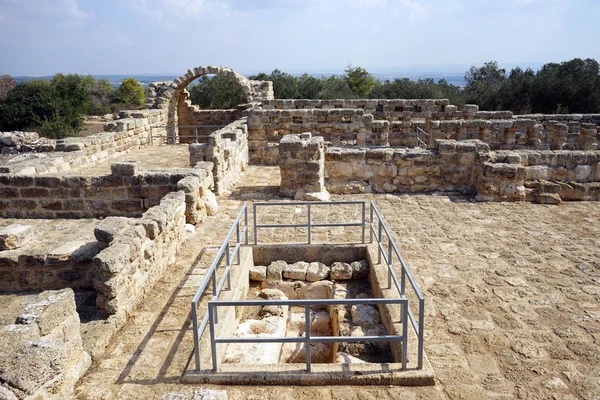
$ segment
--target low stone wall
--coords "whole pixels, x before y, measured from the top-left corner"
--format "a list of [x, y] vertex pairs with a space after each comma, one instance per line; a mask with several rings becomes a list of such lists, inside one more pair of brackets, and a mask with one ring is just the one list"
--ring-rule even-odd
[[377, 148], [328, 148], [326, 152], [326, 187], [330, 192], [341, 194], [373, 192], [380, 193], [417, 193], [442, 191], [472, 192], [471, 173], [479, 158], [479, 152], [486, 152], [490, 149], [486, 144], [478, 140], [460, 141], [462, 142], [439, 140], [435, 150], [391, 148], [387, 149]]
[[24, 154], [6, 160], [0, 168], [0, 173], [33, 174], [59, 173], [73, 170], [79, 167], [93, 165], [104, 160], [123, 154], [129, 150], [151, 144], [150, 134], [157, 135], [166, 135], [166, 129], [160, 128], [166, 124], [167, 112], [162, 110], [121, 111], [121, 119], [105, 124], [104, 128], [106, 132], [85, 137], [73, 137], [56, 140], [40, 140], [29, 145], [20, 147], [22, 152], [41, 154]]
[[194, 143], [189, 145], [190, 157], [190, 165], [195, 166], [199, 163], [209, 162], [213, 165], [212, 174], [214, 181], [214, 189], [216, 194], [219, 195], [228, 190], [241, 179], [241, 173], [248, 167], [248, 131], [247, 118], [243, 118], [230, 124], [225, 127], [210, 134], [207, 139], [207, 143]]
[[176, 169], [165, 171], [140, 171], [136, 163], [113, 163], [113, 174], [99, 177], [50, 175], [38, 176], [11, 174], [0, 174], [0, 218], [89, 218], [109, 216], [139, 216], [150, 207], [158, 204], [161, 198], [168, 193], [178, 190], [177, 185], [180, 180], [188, 176], [195, 176], [200, 179], [203, 188], [207, 189], [213, 186], [212, 165], [207, 164], [191, 169]]
[[61, 399], [74, 398], [74, 386], [91, 365], [91, 356], [83, 350], [79, 316], [76, 310], [74, 294], [70, 288], [57, 291], [48, 291], [38, 294], [19, 296], [5, 296], [0, 302], [4, 310], [0, 333], [0, 399]]
[[522, 151], [516, 152], [500, 151], [491, 153], [478, 168], [474, 177], [476, 188], [478, 194], [476, 198], [481, 201], [536, 201], [542, 203], [557, 204], [564, 200], [600, 200], [600, 151]]
[[95, 229], [95, 235], [103, 250], [93, 259], [94, 267], [90, 276], [93, 287], [98, 291], [97, 306], [109, 315], [118, 314], [126, 316], [135, 308], [160, 277], [165, 268], [175, 261], [175, 256], [184, 240], [184, 227], [186, 220], [186, 196], [192, 194], [179, 191], [166, 195], [157, 206], [152, 207], [139, 219], [109, 217], [100, 222]]

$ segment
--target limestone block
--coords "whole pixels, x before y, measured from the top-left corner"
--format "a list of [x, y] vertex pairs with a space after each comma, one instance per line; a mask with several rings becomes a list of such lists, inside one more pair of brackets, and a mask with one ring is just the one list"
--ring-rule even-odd
[[561, 196], [555, 193], [538, 193], [536, 196], [536, 202], [543, 204], [558, 205], [562, 203]]
[[[228, 346], [222, 362], [229, 363], [256, 364], [278, 364], [281, 350], [281, 343], [255, 343], [251, 344], [245, 343], [232, 343]], [[266, 337], [270, 336], [277, 337], [284, 337], [286, 334], [286, 319], [278, 316], [273, 316], [258, 320], [248, 320], [238, 325], [234, 335], [238, 337]]]
[[368, 261], [366, 260], [360, 260], [362, 261], [357, 261], [353, 262], [350, 264], [352, 269], [352, 279], [364, 279], [368, 278], [369, 274], [370, 267]]
[[266, 280], [267, 276], [267, 267], [265, 266], [253, 266], [255, 265], [249, 267], [249, 274], [250, 280], [256, 281], [260, 281], [261, 282]]
[[333, 283], [330, 281], [319, 281], [315, 282], [310, 282], [303, 285], [297, 285], [294, 289], [295, 294], [297, 298], [304, 299], [326, 299], [331, 298], [331, 294], [333, 289]]
[[140, 167], [140, 163], [136, 161], [119, 161], [111, 163], [111, 171], [113, 175], [118, 176], [135, 176], [139, 174]]
[[288, 264], [283, 271], [283, 277], [288, 279], [297, 280], [306, 280], [306, 275], [309, 264], [305, 262], [301, 261], [290, 265]]
[[218, 212], [218, 203], [215, 195], [212, 191], [208, 190], [206, 190], [203, 197], [204, 202], [206, 207], [206, 211], [209, 216], [213, 216], [217, 214]]
[[60, 246], [52, 250], [47, 254], [46, 263], [49, 266], [55, 266], [64, 265], [73, 262], [77, 264], [90, 262], [93, 258], [100, 250], [98, 243], [94, 242], [75, 241], [71, 241]]
[[347, 263], [340, 262], [336, 262], [331, 266], [330, 275], [331, 279], [336, 280], [347, 280], [352, 279], [352, 267]]
[[[365, 364], [368, 362], [343, 352], [338, 352], [335, 361], [336, 364]], [[453, 106], [451, 107], [455, 107], [457, 106]], [[451, 106], [446, 106], [449, 107]]]
[[116, 243], [101, 251], [93, 260], [94, 266], [99, 272], [111, 275], [117, 274], [122, 270], [128, 267], [130, 263], [130, 256], [131, 250], [128, 244]]
[[366, 304], [359, 304], [351, 306], [352, 323], [360, 325], [370, 325], [379, 324], [381, 321], [379, 313], [376, 307]]
[[94, 229], [94, 234], [96, 239], [100, 242], [104, 244], [110, 244], [113, 240], [116, 235], [123, 230], [135, 222], [132, 219], [123, 217], [108, 217], [103, 220], [99, 222]]
[[319, 262], [313, 262], [309, 264], [309, 265], [306, 271], [306, 280], [311, 282], [323, 280], [329, 278], [330, 268], [324, 264]]
[[267, 272], [266, 279], [269, 281], [277, 280], [281, 280], [283, 277], [283, 272], [288, 266], [288, 265], [285, 261], [279, 260], [271, 263], [267, 268]]
[[11, 250], [19, 248], [23, 246], [32, 240], [34, 236], [33, 230], [30, 226], [24, 225], [13, 224], [0, 229], [0, 250]]
[[593, 170], [592, 166], [588, 165], [578, 165], [575, 169], [575, 177], [578, 182], [585, 182], [589, 181], [589, 179], [593, 172]]

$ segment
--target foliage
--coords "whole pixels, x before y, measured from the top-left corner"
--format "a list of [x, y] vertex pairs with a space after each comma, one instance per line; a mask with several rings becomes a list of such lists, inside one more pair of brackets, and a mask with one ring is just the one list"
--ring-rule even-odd
[[62, 104], [58, 98], [54, 87], [50, 82], [41, 80], [36, 80], [18, 84], [15, 88], [8, 92], [6, 97], [0, 103], [0, 130], [27, 130], [40, 127], [44, 122], [56, 120], [60, 117], [61, 108]]
[[4, 75], [0, 75], [0, 100], [4, 99], [9, 91], [14, 88], [17, 84], [15, 80], [10, 75], [2, 74]]
[[127, 108], [136, 109], [142, 107], [146, 101], [146, 97], [144, 89], [142, 85], [134, 78], [128, 78], [123, 80], [119, 88], [117, 89], [116, 94], [119, 103], [124, 104]]
[[110, 82], [105, 79], [101, 79], [95, 80], [91, 77], [86, 77], [92, 79], [85, 82], [89, 97], [89, 104], [88, 115], [104, 115], [114, 111], [111, 105], [116, 102], [116, 94]]
[[322, 77], [322, 88], [316, 97], [319, 99], [351, 99], [356, 98], [355, 94], [347, 83], [344, 77], [334, 75], [329, 77]]
[[193, 104], [205, 109], [227, 109], [234, 108], [240, 104], [246, 103], [246, 97], [242, 89], [238, 83], [232, 79], [221, 75], [214, 75], [212, 78], [205, 75], [199, 79], [197, 84], [189, 88], [190, 94], [190, 99]]
[[480, 68], [473, 66], [465, 73], [464, 78], [466, 84], [464, 89], [467, 103], [478, 104], [482, 110], [500, 110], [501, 100], [498, 95], [499, 90], [506, 78], [506, 71], [498, 66], [497, 61], [491, 61], [486, 63]]
[[316, 99], [319, 93], [323, 88], [323, 84], [322, 80], [320, 80], [306, 73], [299, 77], [298, 82], [298, 98], [303, 99]]
[[271, 74], [260, 73], [248, 78], [252, 80], [265, 80], [273, 82], [273, 86], [275, 98], [280, 99], [294, 99], [298, 98], [299, 91], [298, 90], [298, 78], [277, 69], [274, 69]]
[[357, 98], [367, 98], [372, 89], [376, 87], [379, 83], [378, 80], [369, 73], [363, 68], [359, 66], [354, 68], [349, 64], [346, 70], [345, 69], [346, 74], [344, 77], [344, 79], [350, 88]]

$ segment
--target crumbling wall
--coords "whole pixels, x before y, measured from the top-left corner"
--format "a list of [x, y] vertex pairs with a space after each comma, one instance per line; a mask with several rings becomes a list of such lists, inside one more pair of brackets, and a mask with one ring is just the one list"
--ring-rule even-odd
[[80, 321], [76, 308], [74, 294], [70, 288], [57, 291], [48, 291], [38, 294], [19, 296], [5, 296], [1, 301], [6, 319], [0, 326], [0, 399], [61, 399], [74, 398], [74, 386], [91, 365], [91, 356], [83, 350], [80, 329]]
[[[104, 127], [106, 132], [85, 137], [72, 137], [56, 140], [39, 138], [35, 141], [33, 136], [29, 135], [27, 140], [20, 141], [19, 136], [10, 135], [10, 142], [15, 144], [14, 148], [24, 154], [6, 160], [0, 168], [0, 173], [31, 174], [42, 174], [66, 172], [82, 166], [94, 165], [102, 161], [125, 153], [129, 150], [154, 143], [149, 134], [158, 135], [166, 135], [165, 127], [167, 115], [165, 110], [142, 110], [121, 112], [122, 119], [107, 123]], [[4, 143], [8, 143], [9, 139], [5, 139]], [[2, 137], [8, 137], [5, 133]]]
[[318, 200], [325, 201], [329, 200], [329, 194], [325, 188], [324, 176], [325, 164], [325, 149], [323, 137], [312, 137], [310, 133], [303, 133], [299, 135], [287, 135], [283, 137], [280, 143], [279, 158], [279, 164], [281, 175], [281, 181], [280, 192], [283, 196], [292, 197], [298, 200]]
[[208, 162], [213, 163], [212, 176], [214, 180], [214, 189], [216, 194], [219, 195], [228, 190], [241, 179], [241, 173], [246, 170], [249, 162], [248, 139], [248, 131], [247, 118], [242, 118], [209, 135], [206, 143], [193, 143], [189, 145], [190, 159], [190, 165], [195, 166], [199, 163]]
[[500, 151], [490, 153], [475, 172], [474, 179], [477, 191], [477, 199], [481, 201], [536, 201], [542, 203], [557, 204], [564, 200], [600, 200], [600, 151], [530, 151]]
[[390, 148], [328, 148], [326, 154], [326, 187], [330, 192], [342, 194], [374, 192], [379, 193], [417, 193], [441, 191], [449, 191], [472, 192], [471, 174], [479, 159], [479, 153], [489, 151], [489, 146], [478, 140], [457, 141], [447, 140], [438, 140], [434, 150]]
[[177, 183], [186, 176], [197, 176], [207, 189], [213, 185], [211, 165], [202, 165], [197, 168], [154, 171], [142, 171], [136, 163], [128, 162], [117, 162], [112, 165], [113, 171], [111, 175], [93, 177], [83, 176], [44, 175], [44, 176], [10, 174], [0, 174], [0, 218], [89, 218], [109, 216], [139, 216], [150, 207], [156, 205], [164, 195], [177, 190]]
[[284, 135], [309, 132], [322, 137], [329, 143], [336, 146], [343, 145], [359, 145], [388, 146], [389, 121], [376, 121], [371, 114], [365, 114], [362, 109], [302, 109], [280, 110], [268, 110], [252, 109], [248, 117], [248, 135], [250, 159], [255, 164], [277, 165], [279, 142]]

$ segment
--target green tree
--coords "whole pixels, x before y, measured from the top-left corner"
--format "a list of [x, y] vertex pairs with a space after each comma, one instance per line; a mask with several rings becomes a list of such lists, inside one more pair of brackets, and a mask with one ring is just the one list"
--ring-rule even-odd
[[51, 84], [55, 90], [56, 95], [60, 101], [62, 106], [60, 118], [66, 126], [70, 127], [75, 131], [79, 131], [83, 125], [84, 120], [89, 108], [89, 94], [86, 85], [86, 78], [89, 83], [89, 79], [76, 74], [62, 75], [64, 74], [57, 74], [52, 79]]
[[533, 111], [543, 113], [566, 112], [593, 113], [600, 112], [600, 77], [599, 73], [600, 67], [598, 61], [591, 59], [582, 60], [577, 58], [566, 62], [545, 64], [538, 72], [533, 82], [531, 90], [531, 101]]
[[321, 81], [322, 85], [321, 91], [318, 93], [317, 98], [320, 99], [351, 99], [356, 98], [355, 94], [349, 86], [344, 78], [339, 76], [334, 75], [329, 77], [323, 77]]
[[12, 76], [5, 74], [1, 75], [0, 76], [0, 100], [4, 99], [9, 91], [14, 88], [17, 84], [15, 80], [14, 80]]
[[303, 99], [316, 99], [319, 93], [322, 89], [323, 85], [322, 81], [312, 76], [305, 73], [299, 78], [298, 83], [298, 98]]
[[295, 99], [299, 97], [298, 84], [298, 78], [276, 69], [269, 75], [262, 73], [248, 77], [252, 80], [265, 80], [273, 82], [274, 95], [276, 99]]
[[232, 79], [221, 75], [216, 75], [212, 77], [205, 75], [199, 79], [197, 84], [189, 88], [191, 102], [201, 108], [208, 109], [226, 109], [233, 108], [241, 104], [246, 103], [246, 97], [240, 85]]
[[105, 79], [94, 80], [93, 78], [89, 77], [92, 80], [87, 79], [85, 83], [89, 98], [89, 102], [88, 115], [104, 115], [112, 112], [111, 104], [116, 101], [116, 94], [114, 89], [109, 81]]
[[531, 102], [531, 93], [532, 87], [535, 77], [535, 72], [529, 68], [524, 70], [517, 66], [516, 68], [512, 69], [507, 78], [501, 85], [498, 91], [498, 95], [500, 103], [500, 108], [512, 111], [518, 114], [525, 114], [530, 113], [532, 109]]
[[497, 61], [491, 61], [484, 64], [484, 66], [479, 68], [473, 66], [465, 73], [464, 78], [466, 82], [465, 89], [466, 102], [477, 104], [484, 110], [499, 110], [501, 103], [498, 92], [506, 77], [506, 70], [499, 68]]
[[347, 84], [353, 92], [358, 98], [367, 98], [372, 90], [379, 84], [378, 80], [369, 73], [363, 68], [359, 66], [357, 67], [353, 67], [349, 64], [346, 70], [344, 78]]
[[120, 86], [116, 92], [118, 100], [124, 106], [130, 108], [137, 108], [141, 107], [145, 104], [146, 100], [145, 92], [143, 86], [134, 78], [128, 78], [123, 80]]

